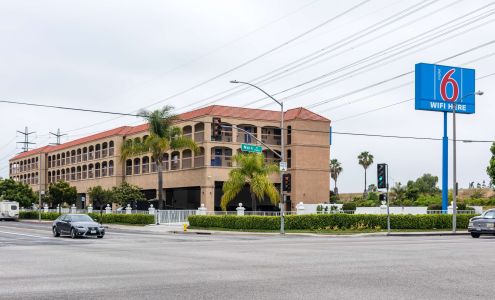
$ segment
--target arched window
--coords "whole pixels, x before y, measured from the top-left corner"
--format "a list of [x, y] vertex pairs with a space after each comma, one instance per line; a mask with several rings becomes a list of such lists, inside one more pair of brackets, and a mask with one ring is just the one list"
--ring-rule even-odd
[[100, 178], [101, 176], [101, 167], [100, 163], [96, 163], [95, 166], [95, 178]]
[[76, 178], [77, 180], [81, 180], [82, 178], [82, 173], [81, 175], [82, 170], [81, 166], [77, 166], [76, 173]]
[[232, 150], [231, 148], [223, 147], [215, 147], [211, 148], [211, 166], [216, 167], [232, 167]]
[[39, 182], [39, 174], [37, 171], [35, 174], [35, 184], [38, 184]]
[[71, 156], [70, 160], [72, 164], [76, 163], [76, 150], [72, 150], [71, 152]]
[[236, 127], [240, 129], [237, 132], [237, 139], [236, 139], [238, 143], [255, 143], [255, 139], [251, 135], [257, 136], [257, 126], [250, 124], [240, 124]]
[[72, 167], [70, 173], [70, 179], [71, 181], [75, 181], [76, 179], [76, 168], [74, 167]]
[[101, 156], [101, 145], [99, 144], [97, 144], [95, 148], [95, 159], [99, 159]]
[[140, 174], [140, 158], [136, 158], [135, 157], [134, 162], [133, 174], [136, 175]]
[[82, 170], [82, 178], [83, 180], [87, 178], [87, 165], [83, 165]]
[[27, 169], [28, 171], [31, 170], [31, 159], [28, 159], [27, 162]]
[[162, 171], [168, 171], [169, 169], [170, 164], [169, 159], [169, 154], [167, 153], [165, 153], [162, 160]]
[[132, 161], [131, 159], [127, 159], [126, 162], [126, 175], [132, 175]]
[[199, 122], [201, 123], [196, 123], [194, 127], [194, 141], [197, 142], [203, 142], [204, 140], [204, 132], [205, 126], [203, 122]]
[[57, 157], [57, 167], [61, 165], [61, 160], [60, 162], [61, 157], [60, 154], [61, 153], [57, 154], [56, 159]]
[[86, 147], [84, 147], [82, 151], [82, 161], [87, 161], [88, 159], [88, 148]]
[[56, 172], [56, 181], [60, 181], [61, 177], [61, 172], [62, 171], [58, 170]]
[[60, 180], [62, 181], [66, 181], [65, 175], [66, 177], [66, 173], [65, 169], [62, 169], [60, 174], [61, 174]]
[[176, 170], [180, 169], [180, 153], [179, 151], [175, 151], [171, 153], [171, 160], [170, 164], [171, 166], [171, 170]]
[[287, 160], [286, 158], [287, 162], [287, 168], [291, 168], [291, 150], [287, 150]]
[[79, 147], [79, 149], [77, 149], [76, 158], [76, 160], [78, 163], [82, 161], [82, 151]]
[[70, 181], [70, 168], [66, 168], [65, 173], [65, 181]]
[[204, 153], [205, 155], [205, 151], [204, 147], [199, 147], [198, 153], [196, 155], [195, 153], [194, 162], [194, 166], [195, 168], [199, 167], [203, 167], [205, 163], [205, 158]]
[[51, 156], [48, 156], [48, 168], [51, 168], [53, 166], [51, 164], [52, 160]]
[[190, 125], [186, 125], [188, 126], [184, 126], [182, 130], [183, 136], [191, 139], [193, 138], [192, 135], [192, 126]]
[[65, 152], [63, 153], [62, 153], [60, 157], [61, 157], [61, 160], [60, 165], [64, 166], [66, 162], [65, 156]]
[[261, 139], [263, 143], [271, 145], [280, 145], [281, 143], [281, 131], [279, 127], [269, 126], [264, 126], [266, 127], [262, 127], [261, 135]]
[[149, 173], [149, 158], [150, 157], [147, 156], [143, 157], [142, 162], [142, 173], [144, 174]]
[[105, 141], [102, 145], [102, 156], [103, 158], [107, 157], [108, 151], [108, 143], [106, 142]]
[[94, 178], [94, 166], [93, 164], [89, 164], [88, 169], [88, 178], [90, 179]]
[[105, 162], [102, 162], [102, 177], [106, 177], [108, 173], [107, 174], [108, 168], [108, 164], [105, 160]]
[[287, 145], [290, 145], [291, 143], [291, 133], [292, 129], [291, 126], [287, 126]]
[[52, 177], [51, 173], [52, 174], [50, 170], [48, 173], [48, 183], [52, 183], [52, 178], [51, 175]]
[[182, 169], [187, 169], [192, 168], [192, 151], [189, 149], [187, 149], [182, 152]]
[[155, 172], [157, 171], [157, 167], [155, 159], [152, 157], [151, 160], [151, 172]]
[[27, 174], [27, 178], [26, 182], [27, 184], [31, 184], [31, 174]]
[[114, 174], [114, 163], [112, 159], [111, 161], [110, 159], [109, 164], [108, 170], [109, 176], [113, 176]]
[[109, 156], [113, 156], [114, 154], [114, 141], [110, 141], [109, 144], [109, 149], [108, 154]]
[[92, 144], [90, 147], [89, 145], [88, 152], [88, 158], [89, 160], [93, 160], [94, 158], [94, 147]]
[[70, 163], [70, 151], [67, 151], [66, 154], [65, 158], [66, 156], [66, 165], [69, 165]]

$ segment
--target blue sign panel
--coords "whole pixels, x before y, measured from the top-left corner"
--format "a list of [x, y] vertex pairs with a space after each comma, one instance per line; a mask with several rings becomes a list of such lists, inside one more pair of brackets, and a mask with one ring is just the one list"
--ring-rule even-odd
[[456, 105], [456, 113], [460, 113], [471, 114], [475, 113], [475, 70], [471, 69], [429, 64], [421, 63], [415, 64], [415, 110], [422, 110], [452, 112], [454, 102]]

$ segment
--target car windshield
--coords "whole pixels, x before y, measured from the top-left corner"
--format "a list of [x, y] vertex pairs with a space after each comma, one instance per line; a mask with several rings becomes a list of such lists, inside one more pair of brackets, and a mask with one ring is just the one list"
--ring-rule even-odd
[[489, 211], [485, 213], [484, 218], [495, 218], [495, 211]]
[[74, 222], [93, 222], [93, 219], [90, 217], [86, 215], [72, 215], [71, 217], [71, 221]]

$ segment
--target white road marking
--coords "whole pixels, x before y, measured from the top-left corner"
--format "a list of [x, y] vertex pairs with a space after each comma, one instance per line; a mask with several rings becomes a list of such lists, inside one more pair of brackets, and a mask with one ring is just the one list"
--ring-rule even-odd
[[51, 239], [51, 237], [42, 236], [34, 235], [19, 233], [3, 231], [0, 231], [0, 233], [7, 234], [23, 236], [30, 237], [46, 239]]

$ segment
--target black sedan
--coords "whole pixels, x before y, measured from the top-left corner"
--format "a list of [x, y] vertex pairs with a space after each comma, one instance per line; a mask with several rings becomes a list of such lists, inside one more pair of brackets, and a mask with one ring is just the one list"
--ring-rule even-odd
[[485, 212], [480, 216], [474, 217], [469, 220], [468, 230], [473, 238], [479, 238], [481, 234], [488, 234], [495, 235], [495, 209], [490, 209]]
[[84, 214], [66, 214], [61, 216], [54, 221], [52, 226], [53, 236], [58, 237], [61, 235], [70, 235], [71, 238], [75, 238], [81, 236], [95, 236], [99, 238], [103, 238], [105, 231], [104, 227], [100, 224], [96, 222], [90, 217]]

